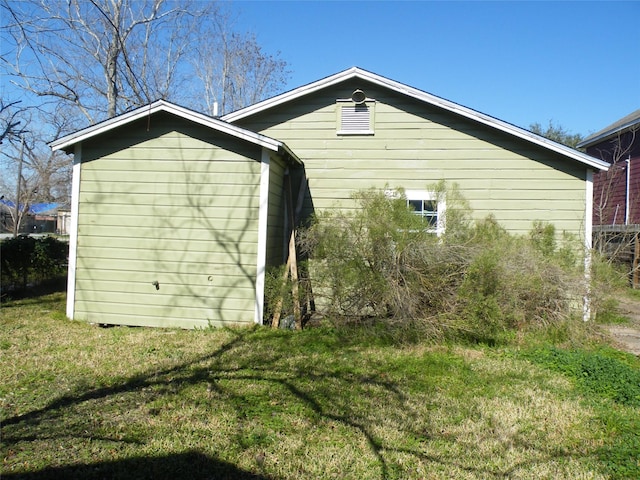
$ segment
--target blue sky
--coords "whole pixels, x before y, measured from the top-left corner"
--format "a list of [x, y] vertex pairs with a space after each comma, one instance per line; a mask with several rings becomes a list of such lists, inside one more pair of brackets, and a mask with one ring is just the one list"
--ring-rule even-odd
[[287, 88], [294, 88], [353, 66], [360, 67], [523, 127], [536, 122], [545, 125], [551, 120], [573, 133], [589, 134], [601, 129], [640, 107], [640, 1], [614, 2], [538, 2], [350, 1], [236, 1], [230, 5], [239, 14], [238, 27], [255, 32], [261, 45], [269, 52], [280, 52], [280, 57], [288, 62], [292, 72]]

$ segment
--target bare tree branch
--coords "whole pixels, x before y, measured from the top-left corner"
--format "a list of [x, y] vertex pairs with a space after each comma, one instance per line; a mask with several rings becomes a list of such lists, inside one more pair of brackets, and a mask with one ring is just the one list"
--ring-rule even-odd
[[24, 109], [16, 108], [22, 101], [11, 101], [6, 103], [0, 98], [0, 144], [2, 144], [5, 139], [9, 140], [19, 137], [26, 132], [26, 127], [20, 124], [24, 122], [18, 118], [24, 111]]
[[[60, 153], [52, 154], [44, 142], [161, 98], [189, 107], [211, 111], [214, 99], [221, 101], [222, 111], [235, 109], [274, 93], [285, 84], [285, 62], [263, 51], [254, 36], [237, 34], [233, 31], [231, 17], [223, 7], [213, 1], [183, 0], [0, 0], [0, 64], [8, 80], [6, 90], [11, 92], [0, 105], [0, 141], [6, 142], [0, 153], [0, 163], [3, 169], [0, 187], [7, 198], [15, 196], [16, 204], [26, 205], [33, 201], [67, 201], [70, 188], [70, 158]], [[25, 99], [24, 103], [8, 102], [7, 97]]]

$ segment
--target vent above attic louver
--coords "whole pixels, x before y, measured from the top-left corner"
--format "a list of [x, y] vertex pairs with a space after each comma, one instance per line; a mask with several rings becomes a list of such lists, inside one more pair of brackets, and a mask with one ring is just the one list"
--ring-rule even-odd
[[366, 95], [362, 90], [358, 89], [356, 89], [352, 94], [351, 98], [352, 100], [355, 104], [359, 105], [364, 103], [366, 99]]

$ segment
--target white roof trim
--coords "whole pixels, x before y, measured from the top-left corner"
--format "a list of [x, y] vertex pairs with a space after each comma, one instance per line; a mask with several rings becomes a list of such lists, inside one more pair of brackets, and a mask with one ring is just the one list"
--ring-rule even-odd
[[[626, 130], [640, 124], [640, 114], [623, 123], [615, 124], [611, 127], [607, 127], [604, 131], [591, 135], [576, 145], [580, 148], [588, 147], [596, 144], [622, 133]], [[638, 114], [640, 110], [635, 111], [630, 115]]]
[[424, 102], [444, 109], [475, 121], [479, 122], [553, 151], [596, 169], [606, 171], [609, 167], [608, 163], [574, 149], [553, 141], [511, 124], [420, 90], [356, 67], [353, 67], [344, 71], [325, 78], [228, 114], [221, 117], [224, 121], [233, 122], [265, 110], [350, 79], [357, 78], [388, 88], [394, 91]]
[[[86, 128], [51, 142], [49, 146], [54, 150], [64, 150], [75, 144], [122, 126], [134, 121], [159, 112], [167, 112], [182, 118], [223, 133], [225, 133], [277, 152], [282, 149], [291, 154], [289, 150], [283, 143], [271, 138], [245, 129], [174, 104], [163, 100], [159, 100], [147, 105]], [[296, 159], [296, 155], [291, 155]]]

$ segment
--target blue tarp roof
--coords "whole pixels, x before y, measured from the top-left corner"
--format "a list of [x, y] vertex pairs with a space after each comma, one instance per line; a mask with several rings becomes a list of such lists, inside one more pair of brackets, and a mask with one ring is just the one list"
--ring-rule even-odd
[[[37, 203], [29, 206], [28, 213], [35, 215], [42, 214], [58, 208], [63, 205], [59, 203]], [[10, 208], [15, 208], [15, 203], [8, 200], [1, 199], [0, 203]], [[22, 209], [22, 205], [20, 205], [20, 209]]]

